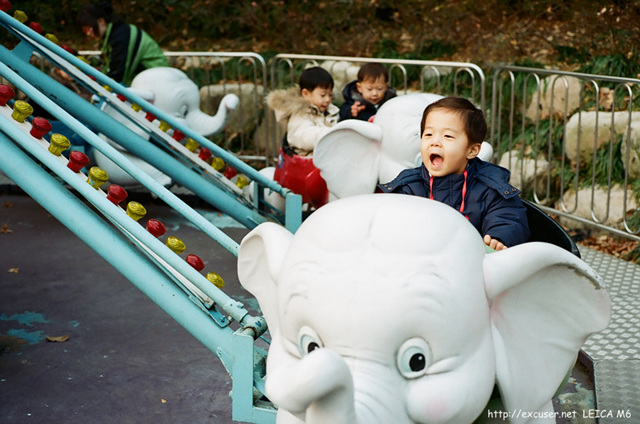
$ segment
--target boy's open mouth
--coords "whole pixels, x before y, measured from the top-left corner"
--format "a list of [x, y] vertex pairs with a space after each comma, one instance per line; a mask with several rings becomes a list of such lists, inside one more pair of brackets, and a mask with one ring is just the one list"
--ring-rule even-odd
[[429, 160], [430, 162], [433, 167], [438, 167], [442, 165], [444, 158], [441, 156], [437, 154], [433, 153], [431, 155], [430, 153]]

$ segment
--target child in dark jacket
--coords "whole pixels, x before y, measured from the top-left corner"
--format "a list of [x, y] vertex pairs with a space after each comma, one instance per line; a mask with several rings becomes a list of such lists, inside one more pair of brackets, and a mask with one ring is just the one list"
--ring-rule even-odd
[[509, 184], [510, 171], [477, 158], [481, 144], [487, 132], [487, 126], [483, 113], [467, 100], [459, 97], [446, 97], [431, 104], [425, 109], [421, 122], [421, 155], [424, 165], [417, 168], [404, 170], [392, 182], [378, 186], [384, 192], [409, 194], [430, 198], [447, 204], [458, 210], [473, 224], [483, 237], [485, 244], [497, 251], [528, 241], [530, 234], [525, 207], [519, 197], [519, 190]]
[[347, 84], [343, 90], [343, 96], [345, 100], [340, 109], [340, 121], [348, 119], [357, 119], [367, 121], [376, 114], [379, 107], [388, 100], [396, 96], [396, 92], [387, 86], [389, 78], [388, 71], [384, 65], [377, 63], [369, 63], [362, 66], [359, 70], [357, 76], [357, 80]]

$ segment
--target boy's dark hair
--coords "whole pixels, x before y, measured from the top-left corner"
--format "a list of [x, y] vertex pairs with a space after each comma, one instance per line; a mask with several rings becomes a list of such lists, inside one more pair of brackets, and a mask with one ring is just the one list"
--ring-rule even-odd
[[446, 97], [432, 103], [425, 108], [421, 121], [420, 134], [422, 136], [428, 114], [434, 110], [439, 109], [445, 109], [459, 115], [462, 120], [464, 125], [464, 129], [468, 139], [469, 145], [477, 143], [482, 143], [487, 133], [487, 124], [483, 112], [467, 99], [459, 97]]
[[300, 76], [299, 81], [300, 90], [306, 89], [312, 91], [318, 87], [325, 89], [333, 89], [334, 85], [334, 81], [330, 73], [321, 67], [316, 66], [304, 70]]
[[93, 28], [96, 33], [98, 32], [98, 26], [97, 22], [99, 18], [103, 18], [108, 23], [112, 22], [117, 24], [123, 21], [117, 14], [115, 14], [111, 4], [108, 0], [104, 2], [94, 3], [87, 4], [80, 10], [76, 19], [77, 23], [80, 27], [85, 27], [85, 26]]
[[357, 77], [357, 81], [362, 82], [368, 79], [376, 80], [380, 77], [384, 77], [384, 81], [388, 83], [389, 77], [389, 72], [385, 66], [379, 63], [368, 63], [361, 66], [358, 72]]

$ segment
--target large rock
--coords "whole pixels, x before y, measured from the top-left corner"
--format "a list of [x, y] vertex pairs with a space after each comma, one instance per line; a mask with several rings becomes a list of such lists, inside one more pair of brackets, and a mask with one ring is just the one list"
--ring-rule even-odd
[[217, 111], [222, 97], [227, 94], [236, 94], [239, 98], [239, 104], [237, 108], [230, 116], [227, 125], [228, 131], [233, 132], [250, 133], [256, 126], [260, 116], [263, 114], [264, 90], [263, 86], [250, 83], [243, 83], [239, 84], [215, 84], [204, 86], [200, 88], [200, 106], [202, 111], [208, 114], [214, 115]]
[[[235, 138], [243, 142], [240, 148], [244, 150], [254, 150], [256, 155], [265, 155], [276, 156], [272, 151], [267, 151], [267, 141], [269, 137], [266, 130], [264, 115], [265, 108], [264, 103], [265, 90], [263, 86], [250, 83], [243, 83], [239, 84], [214, 84], [200, 87], [200, 106], [202, 111], [209, 114], [215, 114], [224, 95], [232, 93], [239, 97], [239, 103], [237, 109], [230, 114], [226, 128], [230, 138]], [[246, 145], [248, 140], [251, 145]]]
[[[623, 220], [625, 216], [630, 216], [638, 207], [637, 203], [633, 197], [633, 193], [630, 187], [627, 191], [627, 200], [626, 209], [624, 206], [624, 188], [619, 185], [614, 185], [609, 193], [606, 187], [596, 187], [593, 196], [593, 213], [600, 223], [613, 228], [624, 230]], [[591, 188], [587, 187], [579, 190], [577, 193], [577, 207], [576, 204], [576, 190], [569, 190], [564, 194], [563, 199], [565, 209], [574, 216], [580, 217], [589, 221], [593, 221], [592, 210], [592, 195]], [[566, 225], [573, 228], [584, 227], [578, 221], [561, 218], [561, 222]], [[562, 210], [562, 206], [559, 201], [556, 205], [556, 209]], [[609, 204], [608, 217], [607, 214], [607, 205]]]
[[535, 183], [535, 190], [539, 197], [543, 197], [545, 193], [546, 179], [546, 175], [549, 165], [547, 160], [540, 156], [538, 157], [537, 161], [531, 158], [520, 158], [521, 150], [514, 150], [510, 152], [506, 152], [500, 157], [499, 165], [510, 170], [511, 174], [510, 183], [514, 186], [522, 191], [533, 188]]
[[[623, 135], [622, 160], [627, 168], [626, 155], [627, 147], [631, 145], [629, 165], [627, 171], [630, 177], [637, 178], [640, 174], [640, 112], [632, 112], [630, 123], [628, 111], [614, 112], [603, 112], [589, 111], [573, 115], [569, 120], [565, 128], [565, 135], [564, 144], [566, 156], [574, 162], [579, 158], [581, 162], [592, 161], [594, 148], [598, 149], [603, 145], [621, 134]], [[578, 147], [578, 137], [580, 137], [580, 144]]]
[[[621, 151], [622, 156], [622, 160], [630, 180], [640, 178], [640, 114], [632, 115], [633, 119], [630, 126], [630, 132], [628, 137], [626, 131], [624, 134], [624, 140]], [[627, 150], [629, 150], [629, 157], [627, 163]]]
[[[553, 75], [543, 79], [540, 83], [541, 87], [540, 94], [540, 99], [535, 92], [527, 109], [525, 115], [530, 121], [535, 121], [537, 116], [541, 120], [549, 118], [550, 115], [560, 118], [564, 118], [565, 114], [565, 101], [567, 106], [567, 113], [570, 114], [580, 107], [580, 93], [582, 85], [582, 81], [574, 77]], [[534, 80], [530, 77], [529, 84], [534, 84]]]
[[345, 101], [342, 95], [342, 91], [347, 84], [357, 79], [357, 74], [360, 68], [361, 64], [356, 64], [345, 61], [325, 61], [320, 66], [328, 71], [332, 76], [334, 80], [334, 88], [333, 92], [335, 104], [341, 104]]

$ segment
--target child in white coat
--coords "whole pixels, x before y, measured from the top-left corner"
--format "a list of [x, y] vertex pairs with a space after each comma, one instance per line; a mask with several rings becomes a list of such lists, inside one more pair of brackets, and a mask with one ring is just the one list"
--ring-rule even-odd
[[296, 154], [303, 156], [312, 156], [316, 143], [327, 130], [337, 123], [339, 116], [339, 108], [332, 104], [334, 81], [329, 72], [320, 67], [313, 67], [304, 70], [299, 79], [299, 87], [277, 90], [269, 94], [267, 98], [267, 105], [275, 111], [277, 121], [287, 128], [286, 141]]

